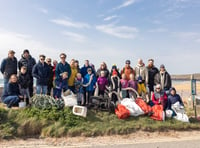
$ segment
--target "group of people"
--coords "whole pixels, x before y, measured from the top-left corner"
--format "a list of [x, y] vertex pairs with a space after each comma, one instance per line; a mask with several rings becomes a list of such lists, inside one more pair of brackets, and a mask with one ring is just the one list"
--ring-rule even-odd
[[[154, 104], [159, 103], [166, 99], [166, 96], [169, 96], [169, 91], [171, 87], [171, 79], [170, 75], [166, 70], [164, 65], [162, 64], [159, 69], [154, 66], [154, 60], [149, 58], [147, 66], [144, 63], [142, 59], [138, 59], [137, 65], [133, 68], [130, 60], [125, 60], [125, 65], [120, 71], [116, 65], [111, 66], [113, 67], [109, 71], [105, 62], [101, 63], [99, 68], [96, 71], [94, 65], [89, 63], [89, 60], [85, 60], [83, 67], [79, 68], [79, 61], [72, 58], [69, 64], [66, 60], [67, 56], [64, 52], [60, 54], [60, 62], [54, 61], [50, 58], [48, 58], [44, 55], [39, 55], [39, 60], [36, 64], [35, 60], [27, 49], [23, 51], [20, 61], [19, 62], [15, 56], [15, 51], [11, 50], [8, 51], [8, 57], [2, 60], [0, 69], [3, 75], [4, 81], [4, 88], [2, 97], [2, 102], [6, 104], [9, 108], [15, 105], [17, 105], [20, 100], [23, 100], [29, 103], [31, 97], [33, 96], [34, 92], [33, 86], [34, 78], [36, 79], [36, 94], [41, 94], [52, 95], [56, 99], [60, 99], [62, 93], [69, 89], [71, 91], [77, 95], [77, 100], [78, 104], [83, 105], [87, 105], [91, 103], [90, 97], [94, 95], [95, 89], [99, 88], [98, 89], [98, 95], [104, 97], [106, 89], [110, 89], [111, 91], [122, 92], [122, 98], [129, 97], [133, 97], [133, 92], [125, 89], [130, 87], [136, 90], [140, 96], [141, 96], [147, 101], [153, 100], [152, 101]], [[158, 99], [161, 95], [164, 99]], [[158, 88], [163, 91], [158, 92]]]

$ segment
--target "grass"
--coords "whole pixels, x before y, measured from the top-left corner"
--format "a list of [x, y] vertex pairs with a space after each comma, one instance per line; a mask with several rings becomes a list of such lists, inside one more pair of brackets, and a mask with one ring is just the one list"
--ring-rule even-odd
[[6, 139], [10, 138], [44, 137], [52, 137], [75, 136], [100, 136], [104, 135], [125, 134], [133, 133], [139, 130], [152, 132], [157, 131], [164, 132], [162, 131], [175, 130], [181, 131], [184, 130], [200, 130], [199, 122], [194, 119], [191, 120], [191, 123], [184, 123], [177, 121], [173, 119], [168, 119], [165, 121], [157, 121], [153, 120], [146, 116], [134, 117], [129, 117], [128, 119], [122, 120], [118, 119], [115, 114], [111, 114], [107, 112], [96, 112], [90, 109], [88, 112], [87, 118], [76, 116], [72, 114], [71, 108], [64, 108], [64, 110], [58, 110], [54, 108], [50, 110], [43, 110], [35, 108], [28, 108], [16, 110], [6, 110], [0, 107], [0, 138]]

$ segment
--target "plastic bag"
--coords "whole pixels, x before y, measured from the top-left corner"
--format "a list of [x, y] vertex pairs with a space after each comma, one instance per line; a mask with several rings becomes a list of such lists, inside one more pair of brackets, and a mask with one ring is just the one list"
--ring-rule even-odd
[[116, 110], [115, 108], [115, 113], [119, 119], [125, 119], [129, 117], [130, 115], [130, 111], [127, 109], [126, 108], [124, 105], [118, 104]]
[[137, 105], [133, 99], [128, 98], [124, 98], [121, 102], [121, 104], [125, 106], [130, 112], [130, 116], [137, 116], [145, 114], [144, 113], [144, 111]]

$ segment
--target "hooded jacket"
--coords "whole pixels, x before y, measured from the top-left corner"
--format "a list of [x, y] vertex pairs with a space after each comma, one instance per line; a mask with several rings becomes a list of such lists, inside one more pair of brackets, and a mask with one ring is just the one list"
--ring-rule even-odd
[[30, 76], [27, 72], [24, 74], [23, 75], [20, 71], [18, 78], [18, 82], [21, 88], [23, 89], [27, 89], [30, 83], [31, 79], [30, 80]]
[[50, 70], [48, 65], [46, 65], [48, 64], [44, 62], [44, 66], [41, 62], [39, 62], [35, 65], [34, 66], [32, 72], [33, 77], [37, 78], [36, 79], [36, 84], [39, 85], [46, 85], [47, 87], [48, 83], [48, 82], [50, 74]]
[[135, 68], [135, 77], [137, 81], [138, 79], [138, 77], [141, 76], [144, 83], [145, 81], [145, 84], [148, 84], [148, 71], [144, 64], [140, 65], [138, 64]]
[[19, 70], [20, 70], [22, 66], [26, 66], [27, 68], [27, 72], [31, 77], [32, 75], [32, 71], [33, 67], [36, 63], [35, 59], [30, 55], [29, 55], [28, 59], [24, 58], [24, 57], [22, 54], [20, 61], [19, 59], [18, 66]]

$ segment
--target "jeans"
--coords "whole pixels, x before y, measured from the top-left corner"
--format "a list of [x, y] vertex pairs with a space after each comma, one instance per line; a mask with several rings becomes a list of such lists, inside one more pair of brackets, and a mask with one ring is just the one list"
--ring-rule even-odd
[[37, 85], [36, 88], [36, 94], [42, 94], [46, 95], [47, 93], [47, 85]]
[[3, 101], [3, 103], [7, 104], [8, 108], [10, 108], [14, 105], [18, 105], [16, 104], [20, 101], [19, 100], [18, 96], [7, 96]]
[[3, 92], [4, 94], [7, 88], [7, 85], [9, 81], [9, 79], [8, 78], [4, 78], [4, 87]]

